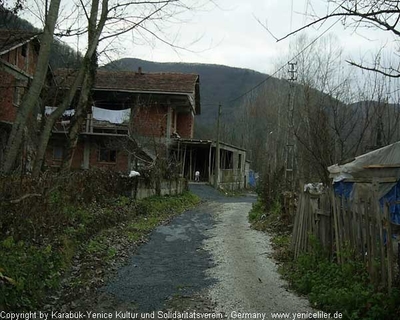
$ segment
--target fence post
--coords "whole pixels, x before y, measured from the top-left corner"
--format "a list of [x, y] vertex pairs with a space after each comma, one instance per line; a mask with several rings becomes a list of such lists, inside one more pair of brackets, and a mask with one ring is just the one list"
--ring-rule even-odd
[[388, 290], [389, 294], [391, 293], [392, 289], [393, 267], [393, 256], [392, 237], [391, 222], [389, 208], [389, 204], [386, 202], [384, 206], [384, 211], [386, 228], [387, 246], [387, 253], [388, 275]]
[[335, 233], [334, 231], [335, 236], [336, 248], [336, 254], [338, 263], [341, 263], [341, 254], [340, 237], [339, 232], [338, 215], [338, 211], [336, 198], [333, 191], [332, 192], [332, 204], [334, 219], [334, 225]]

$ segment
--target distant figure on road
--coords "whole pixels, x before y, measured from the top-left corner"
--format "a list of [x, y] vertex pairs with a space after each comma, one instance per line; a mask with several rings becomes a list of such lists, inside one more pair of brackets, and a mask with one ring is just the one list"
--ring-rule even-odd
[[195, 182], [199, 182], [200, 176], [200, 172], [199, 171], [195, 171]]

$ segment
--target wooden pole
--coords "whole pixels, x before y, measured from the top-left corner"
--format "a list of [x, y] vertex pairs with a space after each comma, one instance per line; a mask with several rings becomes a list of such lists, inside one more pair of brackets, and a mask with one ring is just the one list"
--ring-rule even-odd
[[336, 252], [337, 260], [340, 265], [341, 262], [341, 249], [340, 242], [339, 227], [338, 214], [338, 210], [336, 198], [334, 192], [332, 191], [331, 195], [332, 201], [332, 205], [334, 220], [335, 237], [336, 247]]
[[185, 169], [186, 157], [187, 145], [185, 145], [185, 148], [183, 158], [182, 174], [183, 179], [185, 176]]
[[189, 154], [189, 171], [190, 169], [189, 176], [189, 181], [192, 181], [192, 168], [193, 170], [192, 165], [192, 151], [193, 151], [191, 147]]
[[390, 294], [392, 290], [393, 270], [393, 255], [392, 236], [391, 223], [389, 203], [385, 203], [385, 215], [386, 225], [387, 249], [387, 253], [388, 273], [388, 290], [389, 294]]
[[221, 107], [221, 103], [220, 103], [218, 108], [217, 125], [217, 131], [216, 150], [216, 155], [215, 159], [216, 161], [215, 165], [214, 182], [214, 186], [217, 190], [219, 181], [219, 176], [220, 156], [220, 123]]
[[209, 154], [208, 172], [208, 180], [210, 184], [211, 182], [211, 171], [212, 155], [212, 143], [210, 143]]

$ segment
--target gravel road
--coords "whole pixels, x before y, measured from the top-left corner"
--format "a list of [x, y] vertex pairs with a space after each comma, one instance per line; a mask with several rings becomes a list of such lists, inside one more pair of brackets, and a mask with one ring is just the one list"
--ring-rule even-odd
[[250, 228], [247, 217], [252, 204], [255, 200], [255, 196], [237, 197], [226, 197], [209, 186], [198, 184], [190, 185], [191, 190], [205, 200], [196, 209], [188, 211], [173, 220], [169, 225], [158, 227], [151, 235], [150, 240], [131, 256], [129, 263], [120, 269], [116, 276], [102, 289], [103, 297], [97, 309], [105, 311], [118, 310], [134, 310], [138, 312], [149, 312], [161, 310], [178, 310], [216, 311], [224, 313], [227, 318], [239, 318], [237, 312], [256, 313], [263, 313], [268, 320], [271, 312], [305, 312], [311, 310], [306, 300], [298, 297], [285, 289], [285, 284], [277, 272], [277, 266], [269, 256], [272, 251], [268, 235]]

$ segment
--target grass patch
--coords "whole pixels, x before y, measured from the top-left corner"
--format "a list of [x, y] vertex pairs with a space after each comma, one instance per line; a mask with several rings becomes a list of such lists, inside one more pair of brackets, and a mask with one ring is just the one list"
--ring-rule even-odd
[[[83, 288], [89, 288], [99, 285], [109, 273], [109, 268], [117, 258], [124, 256], [126, 250], [133, 242], [140, 242], [155, 227], [199, 203], [200, 199], [191, 193], [187, 192], [181, 195], [173, 196], [156, 196], [136, 201], [123, 197], [115, 198], [103, 203], [93, 202], [88, 206], [76, 207], [59, 203], [68, 219], [63, 231], [48, 244], [37, 244], [33, 241], [29, 242], [15, 239], [9, 236], [0, 241], [0, 310], [18, 311], [37, 310], [41, 308], [46, 301], [46, 297], [51, 293], [57, 292], [61, 287], [61, 278], [67, 279], [62, 290], [70, 295], [66, 299], [73, 299], [73, 294], [78, 295], [82, 293]], [[56, 195], [52, 200], [58, 202]]]
[[317, 247], [312, 253], [302, 254], [296, 261], [286, 261], [281, 267], [281, 271], [284, 276], [289, 282], [293, 289], [302, 294], [307, 295], [312, 305], [317, 308], [331, 313], [340, 312], [343, 314], [343, 319], [357, 320], [362, 319], [375, 320], [396, 319], [400, 316], [400, 311], [398, 303], [400, 296], [397, 288], [389, 295], [386, 290], [378, 290], [371, 284], [365, 263], [362, 261], [348, 261], [341, 266], [329, 260], [325, 254]]
[[291, 238], [291, 230], [287, 223], [281, 217], [281, 207], [275, 202], [271, 207], [271, 212], [265, 213], [262, 203], [257, 201], [249, 214], [249, 220], [256, 229], [269, 231], [272, 236], [271, 241], [274, 250], [273, 257], [280, 263], [279, 270], [282, 275], [289, 283], [291, 288], [300, 294], [307, 296], [312, 306], [316, 308], [332, 314], [339, 312], [343, 314], [343, 319], [354, 320], [364, 319], [369, 320], [399, 319], [400, 315], [400, 292], [395, 288], [390, 296], [385, 290], [377, 290], [370, 282], [367, 267], [363, 261], [354, 261], [347, 258], [345, 264], [339, 265], [331, 260], [318, 243], [315, 238], [311, 237], [310, 242], [313, 249], [308, 253], [301, 255], [294, 261], [290, 246]]

